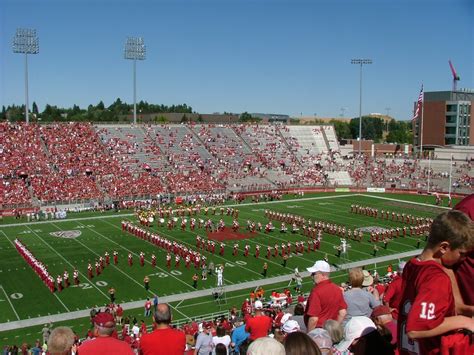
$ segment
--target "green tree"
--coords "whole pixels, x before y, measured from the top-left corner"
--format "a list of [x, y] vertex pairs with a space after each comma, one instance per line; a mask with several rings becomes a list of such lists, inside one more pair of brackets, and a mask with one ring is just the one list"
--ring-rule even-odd
[[[373, 140], [374, 142], [378, 142], [382, 139], [384, 125], [382, 119], [374, 117], [368, 116], [362, 116], [362, 139], [367, 140]], [[359, 136], [359, 118], [352, 118], [349, 124], [351, 133], [353, 140]]]
[[6, 114], [7, 111], [5, 106], [3, 104], [2, 106], [2, 110], [0, 114], [0, 119], [2, 120], [6, 120], [7, 117]]
[[245, 112], [241, 114], [239, 120], [242, 122], [251, 122], [253, 120], [253, 116], [247, 112]]
[[39, 113], [38, 107], [36, 103], [37, 102], [33, 102], [32, 107], [32, 113], [36, 115], [40, 114]]
[[413, 138], [412, 127], [411, 122], [408, 122], [391, 120], [388, 126], [389, 128], [389, 132], [386, 139], [388, 143], [403, 143], [407, 144], [412, 142]]
[[338, 138], [341, 139], [348, 139], [352, 138], [349, 122], [347, 122], [336, 120], [335, 121], [334, 119], [330, 121], [334, 126], [335, 131]]

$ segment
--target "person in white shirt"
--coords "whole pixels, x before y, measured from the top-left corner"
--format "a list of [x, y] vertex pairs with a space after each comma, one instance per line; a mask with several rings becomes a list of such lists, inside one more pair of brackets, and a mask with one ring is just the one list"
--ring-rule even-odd
[[132, 328], [132, 334], [136, 337], [138, 337], [140, 330], [140, 329], [137, 324], [138, 323], [134, 323], [134, 324]]
[[212, 340], [214, 345], [213, 355], [215, 355], [215, 348], [217, 344], [221, 343], [225, 345], [227, 350], [227, 354], [229, 354], [229, 346], [231, 342], [231, 338], [230, 336], [225, 334], [225, 330], [223, 327], [219, 326], [216, 330], [216, 336], [214, 336]]

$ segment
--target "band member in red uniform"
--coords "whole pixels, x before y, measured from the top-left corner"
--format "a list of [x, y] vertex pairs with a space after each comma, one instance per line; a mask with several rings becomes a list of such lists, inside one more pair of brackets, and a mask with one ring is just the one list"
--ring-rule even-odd
[[68, 270], [64, 270], [63, 277], [65, 285], [66, 288], [70, 286], [69, 275], [67, 271]]
[[63, 288], [62, 279], [60, 275], [58, 275], [56, 279], [57, 286], [58, 292], [61, 292]]
[[92, 263], [89, 263], [87, 268], [88, 270], [88, 278], [91, 279], [93, 278], [93, 268], [91, 264]]
[[105, 262], [107, 266], [110, 265], [110, 256], [108, 252], [106, 250], [105, 255]]
[[187, 256], [186, 254], [185, 261], [185, 265], [187, 269], [188, 267], [188, 270], [190, 266], [191, 258], [189, 254]]
[[175, 258], [175, 267], [178, 268], [179, 268], [180, 262], [181, 257], [178, 255], [176, 255]]
[[76, 268], [73, 272], [73, 275], [74, 283], [76, 286], [79, 285], [80, 282], [79, 277], [79, 273], [77, 269]]
[[101, 273], [100, 265], [98, 261], [95, 262], [95, 268], [96, 274], [98, 277]]
[[258, 245], [256, 245], [255, 250], [255, 258], [259, 258], [260, 252], [260, 246]]
[[170, 253], [167, 253], [166, 260], [166, 265], [168, 269], [171, 267], [171, 261], [172, 257], [171, 257]]
[[247, 257], [248, 257], [249, 253], [249, 251], [250, 247], [247, 243], [244, 248], [244, 256]]
[[238, 250], [239, 246], [236, 242], [233, 247], [233, 256], [237, 256], [238, 254]]
[[54, 278], [50, 275], [47, 280], [47, 284], [52, 294], [53, 293], [54, 293], [56, 289], [55, 284]]
[[142, 252], [140, 252], [139, 256], [140, 264], [143, 268], [145, 261], [145, 254]]
[[267, 248], [267, 253], [266, 257], [268, 260], [271, 256], [271, 248], [269, 245]]
[[128, 262], [129, 266], [132, 266], [133, 264], [133, 257], [131, 253], [129, 253], [128, 256]]
[[118, 252], [116, 251], [113, 252], [113, 256], [114, 264], [117, 265], [118, 263]]
[[152, 254], [151, 257], [151, 264], [153, 268], [156, 267], [156, 258], [155, 254]]
[[220, 250], [219, 254], [222, 256], [224, 256], [224, 249], [225, 245], [224, 243], [220, 243]]

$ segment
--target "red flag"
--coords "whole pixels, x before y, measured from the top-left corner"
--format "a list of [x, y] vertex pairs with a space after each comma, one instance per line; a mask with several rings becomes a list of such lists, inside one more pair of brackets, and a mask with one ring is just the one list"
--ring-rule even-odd
[[413, 120], [414, 120], [419, 117], [420, 112], [422, 105], [424, 97], [423, 90], [423, 84], [422, 84], [420, 92], [418, 99], [415, 113], [412, 119]]

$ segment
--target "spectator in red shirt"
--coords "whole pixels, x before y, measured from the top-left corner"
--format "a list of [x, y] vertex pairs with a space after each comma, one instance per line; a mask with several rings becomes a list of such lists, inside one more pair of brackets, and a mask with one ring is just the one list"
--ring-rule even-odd
[[94, 338], [84, 342], [78, 349], [78, 353], [85, 355], [91, 354], [92, 355], [108, 354], [133, 355], [133, 352], [129, 345], [125, 342], [114, 338], [112, 335], [115, 331], [115, 321], [113, 315], [107, 312], [100, 312], [94, 318]]
[[122, 324], [123, 313], [123, 309], [120, 304], [117, 306], [116, 313], [116, 321], [118, 324]]
[[383, 298], [383, 302], [386, 306], [390, 307], [392, 311], [392, 315], [394, 319], [398, 319], [398, 310], [400, 302], [402, 295], [402, 277], [403, 269], [406, 263], [404, 262], [399, 262], [398, 272], [389, 285], [388, 285]]
[[452, 333], [459, 329], [474, 331], [474, 319], [455, 314], [455, 305], [450, 277], [446, 273], [446, 267], [452, 267], [464, 259], [467, 252], [474, 242], [474, 224], [464, 213], [457, 211], [449, 211], [441, 214], [433, 221], [426, 246], [421, 255], [410, 260], [404, 268], [403, 279], [403, 293], [399, 308], [398, 330], [399, 338], [398, 346], [401, 355], [410, 354], [414, 352], [428, 355], [441, 353], [460, 354], [469, 353], [469, 337], [461, 333]]
[[306, 269], [310, 272], [315, 284], [308, 298], [305, 311], [305, 322], [308, 332], [318, 327], [323, 327], [324, 322], [329, 319], [337, 320], [338, 322], [342, 322], [347, 313], [347, 305], [344, 299], [341, 289], [331, 281], [329, 277], [330, 273], [330, 266], [326, 261], [318, 260], [313, 266]]
[[170, 308], [168, 304], [161, 303], [157, 305], [157, 309], [154, 315], [154, 319], [156, 323], [156, 328], [153, 332], [143, 335], [140, 341], [140, 354], [147, 355], [181, 355], [184, 353], [186, 345], [186, 337], [183, 331], [171, 328], [170, 326], [172, 318]]
[[[471, 316], [473, 315], [474, 301], [474, 287], [472, 287], [472, 281], [474, 278], [474, 249], [471, 249], [463, 262], [456, 266], [455, 274], [461, 297], [461, 301], [464, 305], [463, 313]], [[473, 222], [474, 220], [474, 193], [465, 198], [454, 207], [454, 209], [465, 213]], [[458, 300], [456, 300], [457, 304]]]
[[392, 315], [391, 310], [388, 306], [382, 305], [378, 305], [380, 306], [375, 307], [371, 315], [371, 318], [377, 327], [380, 333], [385, 336], [388, 341], [396, 348], [397, 340], [398, 339], [397, 334], [397, 322], [393, 319]]
[[245, 330], [250, 334], [249, 339], [252, 341], [262, 337], [266, 337], [270, 331], [272, 327], [272, 323], [273, 323], [271, 318], [264, 314], [263, 309], [263, 305], [261, 301], [257, 300], [254, 304], [255, 312], [255, 316], [247, 320]]

